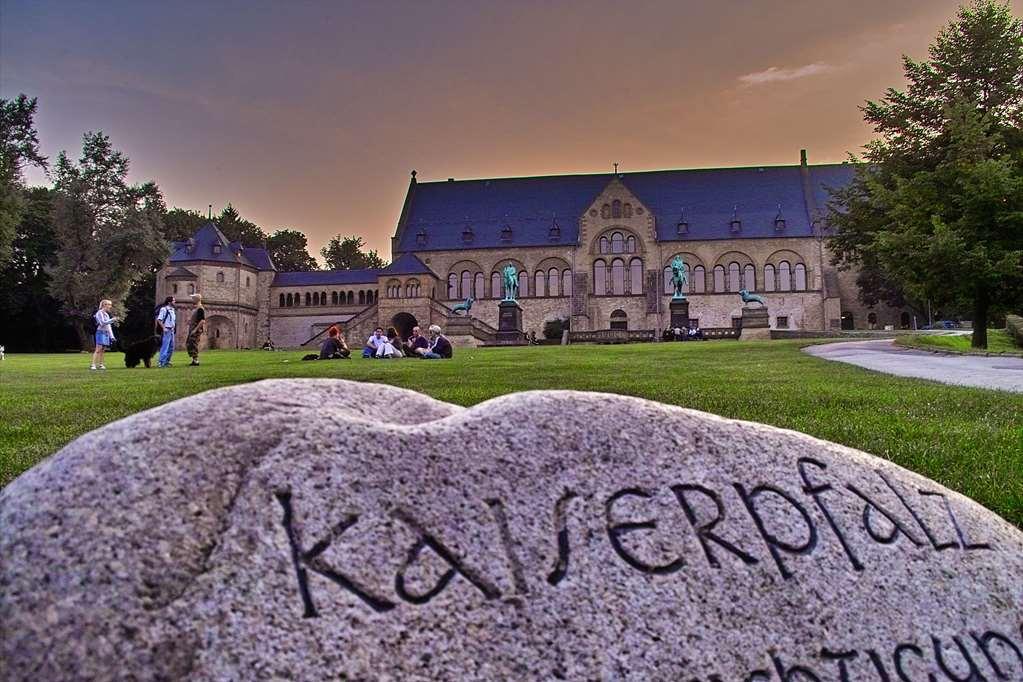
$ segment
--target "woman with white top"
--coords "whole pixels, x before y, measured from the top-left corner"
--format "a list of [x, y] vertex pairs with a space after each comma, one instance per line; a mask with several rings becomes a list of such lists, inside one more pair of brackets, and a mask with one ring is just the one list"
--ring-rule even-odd
[[112, 300], [104, 299], [99, 303], [99, 308], [94, 315], [94, 319], [97, 325], [95, 336], [95, 349], [92, 358], [92, 364], [89, 370], [106, 369], [103, 363], [105, 349], [112, 345], [115, 339], [111, 325], [116, 319], [109, 314], [112, 307]]

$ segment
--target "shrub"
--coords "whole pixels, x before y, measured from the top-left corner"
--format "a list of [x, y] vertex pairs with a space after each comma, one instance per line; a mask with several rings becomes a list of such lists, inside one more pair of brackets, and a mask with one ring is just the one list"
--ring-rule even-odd
[[549, 340], [560, 340], [564, 330], [570, 329], [570, 318], [565, 318], [561, 319], [554, 319], [545, 321], [543, 329], [544, 337]]
[[1009, 335], [1017, 346], [1023, 348], [1023, 317], [1015, 315], [1006, 315], [1006, 328]]

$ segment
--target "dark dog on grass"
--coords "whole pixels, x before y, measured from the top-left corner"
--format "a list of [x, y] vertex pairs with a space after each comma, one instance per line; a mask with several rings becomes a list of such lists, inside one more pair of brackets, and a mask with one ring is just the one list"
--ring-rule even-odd
[[144, 363], [146, 368], [150, 368], [153, 356], [160, 350], [162, 340], [160, 336], [152, 336], [126, 345], [124, 350], [125, 354], [125, 366], [128, 368], [134, 368], [138, 366], [140, 362]]

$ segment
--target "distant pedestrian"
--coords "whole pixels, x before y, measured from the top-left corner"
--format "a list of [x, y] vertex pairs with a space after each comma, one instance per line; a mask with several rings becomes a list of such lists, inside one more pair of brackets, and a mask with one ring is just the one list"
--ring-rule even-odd
[[93, 316], [97, 326], [95, 334], [95, 347], [90, 370], [105, 370], [104, 355], [106, 348], [111, 346], [115, 340], [112, 324], [117, 318], [111, 316], [112, 300], [104, 299], [100, 301], [99, 308]]
[[206, 312], [202, 304], [202, 298], [200, 294], [193, 294], [190, 299], [196, 304], [189, 321], [188, 334], [186, 340], [186, 348], [188, 355], [192, 358], [190, 366], [199, 366], [199, 344], [206, 325]]
[[156, 326], [162, 337], [158, 361], [158, 367], [167, 367], [171, 365], [171, 357], [173, 353], [176, 328], [176, 312], [174, 308], [176, 301], [174, 296], [168, 296], [157, 311]]

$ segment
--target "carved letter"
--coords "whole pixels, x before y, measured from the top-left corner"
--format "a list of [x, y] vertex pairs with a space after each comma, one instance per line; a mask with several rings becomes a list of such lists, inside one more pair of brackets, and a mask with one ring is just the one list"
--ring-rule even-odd
[[865, 568], [849, 545], [832, 515], [822, 498], [822, 493], [832, 490], [833, 486], [829, 484], [814, 485], [810, 480], [806, 468], [808, 464], [823, 470], [827, 468], [825, 464], [809, 457], [801, 457], [796, 464], [801, 478], [804, 484], [803, 492], [811, 496], [824, 516], [830, 527], [835, 534], [855, 570], [860, 572]]
[[650, 521], [614, 523], [612, 519], [612, 507], [621, 497], [632, 496], [648, 499], [653, 496], [644, 490], [637, 488], [626, 488], [615, 493], [606, 501], [605, 510], [608, 536], [614, 550], [627, 564], [640, 571], [650, 574], [669, 574], [680, 570], [684, 565], [684, 560], [679, 558], [667, 564], [661, 565], [649, 565], [638, 559], [627, 551], [620, 541], [621, 536], [636, 531], [656, 528], [656, 521], [651, 519]]
[[940, 493], [932, 492], [927, 492], [920, 490], [921, 495], [937, 495], [941, 497], [948, 515], [952, 523], [963, 549], [968, 550], [991, 549], [990, 543], [970, 543], [965, 536], [965, 534], [953, 512], [950, 502], [946, 496]]
[[868, 649], [867, 652], [874, 666], [878, 673], [881, 682], [891, 682], [891, 680], [880, 656], [874, 649]]
[[892, 491], [915, 520], [936, 551], [940, 551], [948, 548], [957, 546], [955, 542], [949, 543], [938, 543], [935, 537], [926, 525], [923, 520], [909, 504], [904, 497], [879, 468], [876, 472], [879, 476]]
[[[687, 518], [694, 530], [706, 556], [708, 562], [712, 567], [720, 568], [720, 563], [714, 554], [708, 541], [712, 541], [741, 559], [744, 563], [752, 565], [759, 562], [756, 558], [712, 532], [714, 527], [725, 517], [724, 507], [720, 498], [714, 491], [699, 485], [689, 484], [671, 486]], [[713, 501], [717, 509], [717, 513], [714, 518], [700, 525], [693, 508], [686, 497], [685, 492], [696, 492]]]
[[[893, 656], [894, 664], [897, 673], [901, 682], [914, 682], [907, 674], [902, 666], [902, 662], [903, 654], [908, 651], [923, 659], [923, 653], [921, 649], [913, 644], [900, 644], [895, 648]], [[928, 673], [928, 682], [937, 682], [934, 674]]]
[[299, 589], [304, 609], [303, 618], [318, 618], [318, 613], [309, 591], [306, 568], [332, 581], [350, 592], [375, 611], [384, 612], [394, 608], [395, 604], [385, 598], [374, 595], [344, 575], [325, 565], [319, 556], [339, 537], [359, 520], [357, 515], [350, 515], [333, 527], [327, 537], [314, 544], [310, 550], [302, 552], [300, 548], [300, 542], [293, 527], [293, 512], [291, 502], [291, 494], [287, 492], [278, 492], [275, 496], [283, 508], [284, 515], [282, 521], [290, 544], [292, 561], [298, 579]]
[[[772, 486], [757, 486], [747, 492], [741, 484], [733, 482], [734, 486], [769, 550], [783, 578], [788, 580], [793, 574], [788, 569], [782, 560], [780, 549], [789, 553], [801, 555], [809, 554], [817, 544], [817, 530], [807, 511], [791, 496], [779, 489]], [[781, 540], [767, 531], [763, 519], [754, 504], [756, 497], [767, 492], [773, 493], [784, 500], [797, 510], [802, 517], [808, 531], [807, 541], [800, 545], [792, 545]]]
[[567, 573], [569, 561], [569, 539], [567, 527], [567, 521], [568, 503], [577, 496], [570, 491], [566, 491], [555, 505], [554, 515], [555, 525], [557, 532], [558, 557], [555, 567], [547, 577], [549, 585], [555, 586], [563, 580]]
[[858, 656], [858, 652], [854, 651], [834, 652], [826, 648], [822, 648], [821, 652], [821, 656], [824, 660], [831, 661], [838, 661], [839, 671], [839, 678], [840, 682], [850, 682], [849, 674], [846, 662], [854, 659]]
[[999, 678], [1005, 680], [1010, 680], [1009, 675], [1003, 671], [989, 649], [989, 645], [992, 640], [996, 640], [1004, 646], [1011, 649], [1015, 653], [1020, 665], [1020, 675], [1018, 679], [1023, 679], [1023, 652], [1007, 637], [997, 632], [992, 631], [988, 631], [980, 635], [972, 632], [972, 636], [987, 659], [991, 667]]
[[986, 679], [979, 671], [968, 652], [959, 638], [954, 635], [952, 638], [966, 662], [969, 668], [969, 670], [966, 677], [959, 677], [954, 672], [949, 669], [944, 660], [940, 640], [932, 635], [931, 637], [936, 660], [941, 671], [950, 679], [956, 682], [986, 682]]
[[[847, 489], [863, 499], [865, 503], [862, 519], [864, 528], [873, 540], [882, 544], [889, 544], [895, 541], [900, 533], [906, 536], [914, 544], [919, 546], [923, 543], [913, 535], [897, 518], [871, 499], [863, 492], [851, 484], [846, 484]], [[886, 518], [892, 526], [891, 532], [886, 536], [881, 535], [872, 527], [870, 514], [872, 510], [876, 510]]]
[[[822, 682], [813, 670], [804, 666], [798, 665], [793, 666], [786, 669], [779, 657], [772, 654], [771, 657], [781, 682], [794, 682], [799, 679], [806, 680], [811, 680], [814, 682]], [[794, 677], [799, 674], [799, 677]]]
[[504, 547], [512, 575], [513, 582], [519, 594], [528, 594], [529, 590], [521, 564], [514, 550], [514, 540], [510, 532], [503, 504], [498, 498], [484, 500], [490, 508], [498, 524], [501, 541]]

